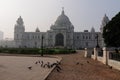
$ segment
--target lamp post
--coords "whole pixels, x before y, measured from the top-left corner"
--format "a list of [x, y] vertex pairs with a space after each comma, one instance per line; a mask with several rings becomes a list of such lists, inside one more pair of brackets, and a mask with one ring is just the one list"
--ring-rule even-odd
[[96, 38], [97, 42], [96, 48], [99, 48], [98, 39], [99, 35], [98, 37], [98, 34], [96, 34]]
[[41, 56], [43, 56], [43, 34], [42, 36], [41, 40], [42, 38], [41, 43], [41, 48], [42, 52], [41, 50]]

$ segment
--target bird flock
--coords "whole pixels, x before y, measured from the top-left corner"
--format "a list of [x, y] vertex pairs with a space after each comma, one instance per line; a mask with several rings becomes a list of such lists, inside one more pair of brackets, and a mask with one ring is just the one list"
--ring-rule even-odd
[[[60, 66], [61, 64], [61, 62], [59, 61], [53, 62], [55, 63], [46, 62], [42, 60], [41, 61], [39, 60], [34, 63], [36, 65], [40, 65], [41, 68], [46, 68], [50, 69], [51, 68], [56, 67], [56, 71], [59, 72], [62, 70]], [[80, 65], [79, 64], [82, 66], [85, 64], [77, 62], [76, 65]], [[33, 66], [29, 66], [28, 69], [31, 70], [33, 69]], [[89, 64], [91, 62], [87, 61], [85, 61]]]
[[[43, 61], [42, 59], [41, 61], [39, 60], [34, 63], [36, 65], [40, 65], [41, 68], [46, 68], [50, 69], [54, 67], [56, 67], [57, 72], [61, 72], [59, 71], [62, 70], [60, 66], [61, 62], [60, 64], [60, 61], [57, 61], [53, 63]], [[27, 68], [30, 70], [34, 69], [33, 68], [33, 66], [28, 66]]]

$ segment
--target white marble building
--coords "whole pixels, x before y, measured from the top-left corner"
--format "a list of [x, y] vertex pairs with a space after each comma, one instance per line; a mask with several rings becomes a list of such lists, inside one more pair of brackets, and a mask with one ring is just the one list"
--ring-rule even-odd
[[97, 43], [97, 40], [96, 35], [98, 35], [98, 42], [100, 47], [102, 47], [102, 37], [101, 32], [95, 32], [95, 30], [93, 27], [90, 32], [87, 30], [86, 30], [83, 32], [74, 32], [74, 27], [72, 23], [71, 23], [69, 19], [65, 14], [63, 9], [60, 16], [58, 16], [58, 17], [54, 24], [50, 26], [50, 30], [49, 30], [46, 32], [39, 32], [41, 31], [37, 28], [35, 32], [25, 32], [25, 28], [23, 20], [20, 15], [17, 21], [14, 29], [14, 41], [12, 42], [12, 46], [9, 46], [6, 44], [7, 47], [17, 47], [17, 48], [21, 47], [25, 48], [23, 47], [30, 48], [40, 48], [42, 43], [42, 35], [43, 37], [43, 47], [46, 48], [58, 47], [71, 48], [77, 49], [86, 48], [91, 48], [96, 47]]

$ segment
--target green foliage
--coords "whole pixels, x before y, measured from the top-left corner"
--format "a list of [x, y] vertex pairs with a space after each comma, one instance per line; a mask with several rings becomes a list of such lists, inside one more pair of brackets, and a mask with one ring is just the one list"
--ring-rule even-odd
[[[75, 53], [76, 51], [72, 49], [66, 49], [54, 48], [49, 48], [51, 49], [45, 48], [47, 49], [43, 49], [43, 54], [64, 54]], [[39, 52], [40, 52], [41, 55], [42, 51], [41, 48]]]
[[43, 54], [64, 54], [75, 53], [76, 51], [72, 49], [65, 49], [51, 48], [53, 49], [49, 48], [51, 49], [47, 48], [45, 49], [31, 48], [0, 48], [0, 53], [8, 53], [15, 54], [13, 53], [18, 54], [42, 54], [43, 51]]
[[15, 54], [13, 53], [20, 54], [38, 54], [39, 53], [39, 49], [35, 48], [0, 48], [0, 53], [10, 53]]
[[113, 17], [111, 21], [105, 26], [103, 30], [103, 34], [104, 42], [105, 42], [107, 47], [120, 47], [120, 12], [114, 17]]

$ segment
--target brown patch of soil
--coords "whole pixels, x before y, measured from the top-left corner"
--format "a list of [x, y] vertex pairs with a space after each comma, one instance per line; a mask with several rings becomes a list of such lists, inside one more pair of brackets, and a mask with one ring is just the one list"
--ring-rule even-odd
[[111, 69], [107, 66], [101, 63], [102, 62], [95, 61], [89, 58], [84, 58], [84, 51], [77, 51], [79, 52], [75, 54], [63, 55], [58, 55], [64, 59], [61, 61], [61, 65], [59, 66], [63, 69], [59, 71], [61, 72], [57, 72], [57, 71], [55, 68], [52, 72], [48, 77], [46, 80], [120, 80], [120, 71], [113, 69]]

